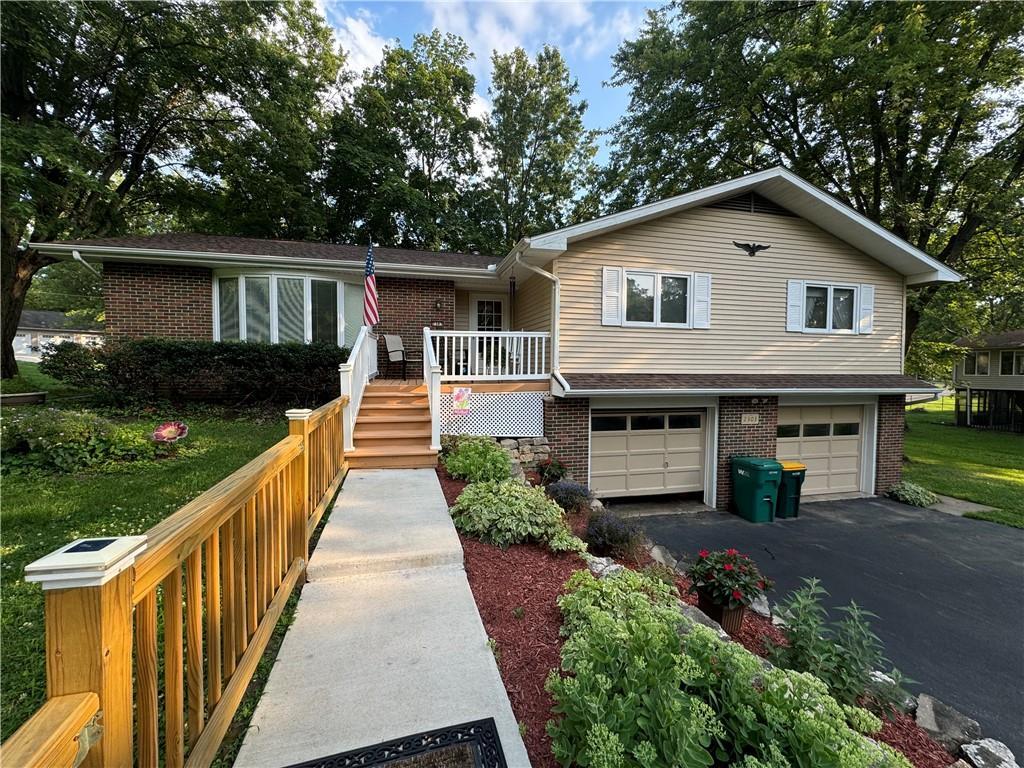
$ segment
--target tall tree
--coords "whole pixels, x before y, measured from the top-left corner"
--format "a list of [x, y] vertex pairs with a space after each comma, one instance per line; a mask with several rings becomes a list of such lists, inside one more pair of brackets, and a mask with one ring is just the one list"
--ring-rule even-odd
[[467, 66], [471, 55], [462, 39], [434, 30], [430, 35], [416, 34], [411, 47], [387, 47], [381, 61], [354, 91], [351, 105], [334, 119], [333, 144], [327, 175], [327, 187], [338, 208], [349, 216], [339, 216], [338, 233], [354, 233], [387, 244], [430, 249], [472, 247], [469, 223], [460, 203], [480, 166], [475, 149], [482, 122], [471, 114], [475, 81]]
[[17, 369], [11, 343], [33, 275], [50, 260], [23, 244], [69, 237], [86, 237], [125, 232], [135, 215], [150, 214], [163, 186], [216, 127], [244, 121], [243, 95], [263, 83], [261, 71], [268, 63], [268, 30], [280, 21], [285, 4], [250, 3], [134, 2], [119, 0], [112, 2], [6, 2], [0, 20], [2, 83], [2, 191], [0, 221], [0, 302], [2, 306], [2, 377], [13, 376]]
[[[614, 57], [614, 84], [631, 88], [629, 110], [613, 131], [614, 148], [604, 181], [614, 210], [777, 164], [785, 165], [948, 265], [962, 268], [965, 252], [973, 240], [1022, 215], [1024, 160], [1024, 93], [1019, 86], [1024, 72], [1024, 4], [973, 2], [892, 3], [747, 1], [730, 3], [674, 3], [652, 14], [636, 40], [625, 42]], [[909, 344], [935, 288], [927, 287], [908, 303], [906, 340]]]
[[492, 250], [503, 253], [530, 232], [558, 228], [569, 220], [588, 181], [596, 152], [595, 133], [586, 129], [582, 121], [588, 104], [579, 97], [579, 89], [558, 49], [545, 45], [532, 62], [522, 47], [503, 55], [494, 52], [492, 82], [489, 90], [492, 106], [485, 132], [490, 168], [484, 179], [497, 207], [497, 230], [494, 234]]
[[[57, 262], [42, 269], [34, 278], [25, 302], [25, 309], [50, 310], [68, 313], [73, 316], [94, 321], [101, 319], [104, 311], [101, 277], [76, 262]], [[97, 265], [93, 268], [99, 268], [103, 265]]]

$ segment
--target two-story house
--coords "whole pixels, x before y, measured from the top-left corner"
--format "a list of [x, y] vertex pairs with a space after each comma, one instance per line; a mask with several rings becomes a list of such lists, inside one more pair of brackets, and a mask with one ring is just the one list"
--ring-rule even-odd
[[[722, 509], [730, 503], [729, 462], [734, 454], [798, 459], [809, 465], [804, 494], [881, 493], [901, 477], [904, 395], [936, 388], [902, 374], [906, 287], [960, 279], [955, 272], [800, 178], [779, 167], [524, 240], [503, 257], [376, 248], [375, 253], [381, 318], [374, 330], [361, 327], [364, 247], [179, 234], [34, 245], [47, 254], [104, 262], [107, 331], [111, 340], [149, 335], [225, 340], [292, 341], [331, 340], [353, 348], [340, 385], [351, 398], [346, 441], [354, 466], [420, 466], [434, 464], [441, 434], [466, 432], [504, 437], [548, 437], [555, 455], [601, 496], [691, 493]], [[400, 337], [419, 381], [402, 388], [368, 381], [388, 362], [387, 335]]]
[[957, 339], [955, 344], [968, 350], [963, 359], [956, 363], [953, 374], [957, 425], [1024, 433], [1024, 329]]

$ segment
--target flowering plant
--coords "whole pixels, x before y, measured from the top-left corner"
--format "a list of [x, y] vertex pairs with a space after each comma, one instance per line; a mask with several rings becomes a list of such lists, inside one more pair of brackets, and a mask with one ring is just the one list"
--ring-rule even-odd
[[173, 443], [187, 436], [188, 432], [188, 428], [185, 423], [178, 421], [171, 421], [159, 425], [153, 432], [152, 437], [155, 442], [166, 443]]
[[712, 551], [701, 549], [697, 558], [688, 568], [686, 573], [691, 583], [689, 591], [701, 593], [713, 603], [728, 609], [749, 606], [755, 598], [772, 588], [773, 582], [762, 575], [754, 561], [737, 550], [731, 549]]

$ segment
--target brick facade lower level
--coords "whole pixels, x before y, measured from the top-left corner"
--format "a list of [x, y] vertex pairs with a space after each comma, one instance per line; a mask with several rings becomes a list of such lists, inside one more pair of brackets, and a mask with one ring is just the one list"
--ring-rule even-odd
[[559, 460], [565, 465], [574, 480], [585, 483], [588, 481], [589, 461], [590, 402], [588, 398], [563, 398], [547, 397], [544, 401], [544, 412], [543, 419], [544, 433], [549, 439], [551, 457]]
[[213, 340], [212, 270], [203, 267], [106, 262], [103, 271], [103, 289], [106, 333], [110, 339], [132, 339], [146, 337], [158, 337], [195, 340]]
[[399, 335], [411, 361], [407, 373], [408, 377], [417, 378], [422, 377], [422, 339], [424, 326], [437, 330], [452, 330], [455, 323], [455, 291], [454, 282], [446, 280], [377, 276], [377, 283], [380, 306], [380, 321], [375, 330], [379, 336], [379, 369], [382, 376], [401, 376], [400, 367], [394, 367], [389, 373], [386, 368], [388, 358], [383, 338], [385, 334]]
[[[732, 499], [731, 457], [738, 455], [775, 459], [778, 416], [778, 397], [741, 397], [729, 396], [719, 398], [719, 426], [717, 460], [717, 484], [716, 507], [721, 510], [728, 510]], [[757, 424], [742, 424], [743, 414], [754, 414], [757, 418]]]
[[904, 448], [905, 414], [906, 399], [904, 395], [884, 395], [878, 397], [878, 408], [875, 493], [881, 495], [901, 480]]

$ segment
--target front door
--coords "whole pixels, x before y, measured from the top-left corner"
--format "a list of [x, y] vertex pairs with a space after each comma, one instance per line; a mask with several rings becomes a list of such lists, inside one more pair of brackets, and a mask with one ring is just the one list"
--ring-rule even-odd
[[[471, 330], [483, 333], [499, 333], [507, 327], [506, 304], [504, 297], [497, 295], [474, 297], [471, 308]], [[476, 348], [477, 358], [475, 370], [488, 375], [499, 375], [503, 373], [506, 359], [505, 339], [499, 336], [486, 336], [478, 339]]]

